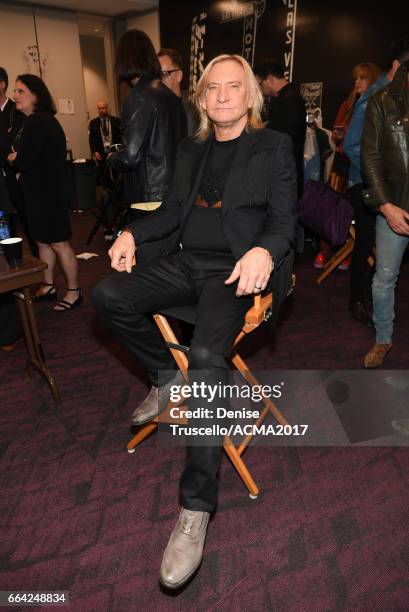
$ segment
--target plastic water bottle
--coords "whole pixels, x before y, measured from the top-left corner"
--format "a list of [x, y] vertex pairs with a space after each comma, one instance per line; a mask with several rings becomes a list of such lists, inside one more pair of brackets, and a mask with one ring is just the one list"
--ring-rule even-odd
[[8, 215], [2, 211], [0, 209], [0, 240], [3, 240], [10, 237], [10, 233], [8, 223]]

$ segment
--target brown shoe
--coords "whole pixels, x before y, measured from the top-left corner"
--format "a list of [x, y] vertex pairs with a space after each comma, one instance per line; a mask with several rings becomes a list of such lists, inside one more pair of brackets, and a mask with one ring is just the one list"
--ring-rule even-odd
[[371, 349], [364, 358], [364, 362], [365, 368], [374, 368], [378, 367], [383, 364], [384, 359], [389, 352], [392, 346], [392, 342], [388, 343], [375, 343]]
[[159, 415], [166, 409], [170, 398], [172, 386], [183, 386], [185, 383], [184, 379], [180, 371], [177, 371], [172, 379], [166, 384], [158, 388], [153, 386], [147, 396], [143, 401], [133, 412], [131, 418], [132, 425], [143, 425]]
[[203, 555], [203, 551], [209, 517], [209, 513], [204, 511], [193, 511], [182, 508], [180, 515], [164, 553], [160, 571], [160, 583], [170, 589], [175, 589], [181, 587], [194, 573], [200, 565]]

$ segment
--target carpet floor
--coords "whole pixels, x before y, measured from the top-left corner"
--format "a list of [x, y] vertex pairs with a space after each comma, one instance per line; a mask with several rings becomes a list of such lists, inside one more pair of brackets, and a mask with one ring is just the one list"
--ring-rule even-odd
[[[92, 286], [110, 272], [102, 232], [87, 247], [84, 242], [94, 220], [90, 214], [76, 214], [73, 218], [75, 252], [93, 251], [99, 256], [80, 263], [80, 277], [85, 296], [84, 306], [64, 314], [53, 312], [49, 302], [34, 306], [47, 363], [60, 387], [64, 403], [56, 410], [48, 387], [40, 376], [30, 379], [24, 371], [25, 347], [21, 341], [11, 353], [0, 353], [1, 384], [0, 389], [0, 590], [69, 591], [71, 611], [221, 610], [330, 611], [343, 610], [409, 610], [409, 454], [406, 447], [350, 447], [249, 448], [245, 460], [262, 492], [253, 502], [226, 457], [221, 466], [219, 507], [209, 527], [204, 560], [198, 574], [184, 589], [174, 594], [163, 591], [157, 583], [161, 557], [178, 513], [178, 479], [184, 462], [184, 448], [163, 448], [153, 434], [131, 456], [124, 448], [130, 436], [129, 415], [147, 391], [143, 373], [95, 316], [89, 297]], [[243, 353], [252, 368], [280, 370], [362, 370], [363, 357], [373, 341], [373, 331], [355, 322], [348, 312], [348, 272], [335, 271], [320, 287], [315, 282], [318, 272], [312, 268], [313, 253], [307, 249], [297, 260], [297, 289], [287, 303], [276, 332], [267, 325], [245, 341]], [[407, 371], [409, 359], [409, 261], [404, 262], [397, 294], [397, 314], [394, 345], [387, 362], [387, 369]], [[64, 282], [57, 276], [57, 287], [61, 295]]]

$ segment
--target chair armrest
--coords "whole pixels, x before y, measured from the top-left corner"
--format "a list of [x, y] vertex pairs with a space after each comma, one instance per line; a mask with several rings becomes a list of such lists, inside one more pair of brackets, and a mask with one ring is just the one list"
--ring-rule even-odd
[[250, 325], [258, 325], [262, 322], [268, 319], [271, 315], [273, 299], [272, 292], [264, 296], [258, 295], [254, 296], [254, 303], [252, 307], [246, 312], [245, 322]]
[[[262, 296], [258, 294], [254, 296], [254, 302], [252, 307], [246, 312], [245, 323], [250, 326], [258, 326], [262, 322], [268, 320], [272, 314], [273, 306], [273, 294], [271, 291], [269, 294]], [[294, 272], [291, 277], [291, 285], [287, 293], [287, 297], [294, 291], [296, 283], [296, 277]]]

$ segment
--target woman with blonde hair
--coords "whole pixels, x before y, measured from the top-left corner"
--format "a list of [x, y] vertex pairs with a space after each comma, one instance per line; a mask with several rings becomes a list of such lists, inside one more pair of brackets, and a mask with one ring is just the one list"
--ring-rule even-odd
[[380, 74], [380, 69], [376, 64], [365, 62], [355, 66], [352, 73], [354, 82], [354, 86], [348, 97], [340, 106], [337, 113], [333, 128], [333, 139], [337, 144], [342, 142], [349, 125], [353, 112], [355, 104], [359, 97], [365, 93], [369, 86], [377, 80]]
[[[343, 149], [343, 141], [353, 114], [356, 102], [380, 76], [380, 68], [375, 63], [365, 62], [356, 65], [353, 69], [352, 74], [354, 82], [354, 86], [346, 100], [342, 102], [337, 112], [336, 118], [332, 130], [332, 138], [336, 146], [335, 154], [331, 173], [329, 181], [330, 185], [338, 192], [345, 193], [348, 183], [348, 177], [350, 162]], [[329, 255], [330, 247], [328, 243], [321, 241], [320, 250], [314, 261], [314, 267], [322, 270]], [[340, 264], [339, 269], [344, 270], [348, 270], [350, 263], [349, 257]]]

